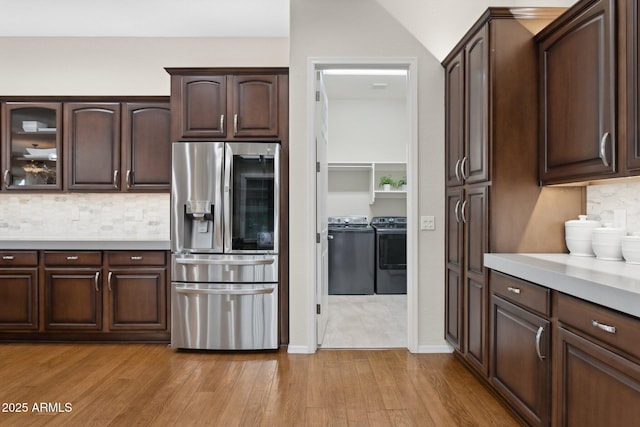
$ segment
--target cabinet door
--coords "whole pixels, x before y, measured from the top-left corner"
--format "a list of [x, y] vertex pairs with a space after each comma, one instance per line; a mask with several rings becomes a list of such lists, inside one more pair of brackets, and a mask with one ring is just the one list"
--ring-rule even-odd
[[489, 180], [489, 140], [488, 136], [489, 110], [488, 104], [489, 100], [488, 89], [489, 81], [488, 26], [484, 25], [466, 46], [465, 55], [466, 81], [465, 92], [465, 155], [460, 165], [460, 171], [466, 183], [474, 183]]
[[172, 86], [177, 86], [179, 90], [173, 91], [172, 96], [176, 95], [178, 111], [175, 116], [179, 118], [176, 128], [172, 131], [174, 140], [182, 138], [225, 138], [228, 120], [227, 113], [227, 92], [225, 76], [174, 76], [172, 80]]
[[488, 202], [488, 186], [468, 187], [462, 207], [460, 216], [465, 224], [464, 238], [465, 310], [465, 320], [466, 356], [470, 363], [481, 373], [486, 376], [488, 375], [488, 301], [489, 297], [486, 276], [486, 271], [483, 264], [483, 256], [488, 250], [488, 214], [487, 210]]
[[557, 392], [555, 397], [558, 410], [557, 426], [575, 426], [588, 427], [637, 425], [640, 415], [640, 366], [633, 362], [563, 328], [558, 328], [555, 362], [557, 373]]
[[39, 326], [38, 321], [38, 272], [37, 268], [31, 268], [27, 269], [0, 269], [0, 330], [37, 330]]
[[166, 268], [124, 268], [120, 269], [111, 269], [108, 274], [109, 312], [109, 330], [166, 330], [167, 326], [167, 281]]
[[9, 190], [20, 190], [31, 189], [40, 191], [47, 190], [62, 190], [61, 166], [62, 162], [62, 141], [61, 137], [62, 111], [62, 104], [55, 103], [7, 102], [2, 105], [2, 149], [0, 153], [2, 172], [2, 189]]
[[66, 188], [70, 190], [120, 190], [120, 103], [71, 103], [64, 106], [65, 129], [64, 141], [67, 176]]
[[610, 176], [618, 171], [617, 158], [617, 144], [615, 128], [616, 84], [616, 51], [615, 0], [597, 0], [586, 9], [540, 41], [539, 50], [540, 76], [541, 80], [540, 144], [541, 178], [544, 183], [549, 183]]
[[640, 65], [640, 8], [637, 1], [628, 1], [627, 18], [628, 25], [627, 40], [627, 68], [628, 84], [627, 99], [628, 117], [627, 162], [627, 169], [632, 175], [636, 175], [640, 174], [640, 81], [638, 72]]
[[463, 337], [464, 312], [463, 297], [463, 280], [462, 276], [463, 270], [463, 223], [461, 219], [461, 207], [463, 200], [463, 191], [461, 187], [447, 189], [447, 193], [446, 216], [446, 254], [445, 301], [445, 337], [452, 346], [460, 351], [464, 351], [462, 346], [464, 342]]
[[462, 184], [462, 179], [460, 165], [464, 156], [465, 99], [464, 84], [465, 79], [464, 68], [464, 50], [461, 50], [445, 68], [445, 117], [446, 127], [445, 131], [446, 167], [446, 181], [447, 186], [453, 186]]
[[492, 383], [531, 426], [549, 426], [551, 380], [550, 373], [550, 322], [494, 295], [492, 299], [491, 322], [491, 361], [490, 378]]
[[123, 184], [127, 191], [134, 190], [148, 191], [153, 190], [169, 191], [171, 180], [171, 146], [170, 127], [171, 115], [169, 103], [128, 103], [124, 105], [123, 126], [123, 137], [124, 163], [126, 167], [126, 171], [123, 176], [124, 182]]
[[44, 274], [45, 306], [45, 330], [102, 330], [102, 312], [101, 269], [51, 269], [45, 268]]
[[278, 75], [238, 75], [233, 77], [233, 137], [278, 137]]

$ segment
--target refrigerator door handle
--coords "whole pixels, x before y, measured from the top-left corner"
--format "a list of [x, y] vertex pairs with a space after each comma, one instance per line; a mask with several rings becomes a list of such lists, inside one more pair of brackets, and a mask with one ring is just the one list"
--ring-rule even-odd
[[263, 265], [270, 265], [275, 262], [275, 258], [265, 259], [182, 259], [178, 258], [174, 261], [178, 264], [201, 265], [227, 265], [240, 266]]
[[224, 182], [223, 201], [224, 213], [223, 217], [224, 249], [225, 252], [230, 252], [232, 248], [231, 244], [232, 240], [232, 226], [231, 222], [232, 214], [231, 200], [232, 196], [231, 191], [231, 180], [233, 165], [233, 154], [232, 147], [227, 143], [224, 148]]
[[270, 294], [274, 292], [275, 288], [273, 287], [262, 287], [264, 288], [244, 289], [239, 288], [227, 289], [200, 289], [180, 288], [176, 288], [176, 293], [180, 294], [213, 295], [247, 295]]

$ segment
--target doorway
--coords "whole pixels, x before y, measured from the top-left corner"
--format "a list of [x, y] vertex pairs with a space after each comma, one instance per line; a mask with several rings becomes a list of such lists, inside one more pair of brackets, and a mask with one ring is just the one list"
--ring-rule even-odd
[[[417, 61], [413, 59], [393, 59], [369, 61], [311, 59], [310, 66], [313, 82], [314, 137], [316, 144], [317, 179], [316, 196], [316, 262], [315, 305], [316, 343], [319, 348], [370, 348], [405, 347], [412, 351], [417, 351], [417, 82]], [[359, 295], [328, 295], [327, 253], [329, 236], [327, 220], [328, 216], [345, 216], [362, 215], [369, 221], [376, 217], [398, 216], [406, 218], [406, 293]], [[382, 177], [390, 177], [397, 187], [386, 191], [378, 187]], [[394, 322], [400, 322], [394, 332], [381, 330]], [[334, 336], [337, 329], [342, 337]], [[350, 341], [355, 335], [359, 341]], [[383, 322], [378, 326], [370, 322]]]

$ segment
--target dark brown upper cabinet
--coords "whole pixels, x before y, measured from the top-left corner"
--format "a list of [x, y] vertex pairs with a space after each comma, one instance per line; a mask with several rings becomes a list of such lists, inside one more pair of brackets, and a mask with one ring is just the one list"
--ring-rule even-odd
[[120, 103], [88, 103], [68, 103], [64, 105], [64, 121], [65, 129], [64, 138], [65, 166], [67, 178], [66, 185], [67, 190], [120, 191]]
[[616, 0], [591, 0], [580, 2], [543, 31], [537, 36], [540, 73], [540, 175], [543, 183], [554, 183], [614, 176], [619, 172], [619, 145], [616, 121]]
[[216, 140], [251, 139], [282, 140], [288, 117], [287, 111], [288, 84], [287, 69], [263, 69], [249, 68], [247, 69], [166, 69], [171, 75], [171, 88], [172, 118], [171, 133], [173, 141], [207, 139]]
[[636, 175], [640, 174], [640, 84], [638, 75], [638, 71], [640, 66], [640, 44], [639, 40], [640, 34], [639, 26], [640, 20], [640, 8], [637, 1], [633, 0], [628, 0], [627, 3], [627, 57], [627, 79], [628, 83], [627, 98], [628, 113], [627, 120], [627, 124], [628, 140], [627, 141], [626, 164], [629, 174]]
[[123, 104], [122, 142], [123, 160], [126, 169], [122, 177], [121, 188], [131, 191], [169, 191], [171, 180], [171, 150], [170, 127], [171, 114], [169, 102], [128, 102]]
[[2, 105], [2, 141], [0, 154], [2, 169], [2, 190], [34, 190], [41, 191], [62, 189], [62, 123], [62, 104], [58, 102], [7, 102]]

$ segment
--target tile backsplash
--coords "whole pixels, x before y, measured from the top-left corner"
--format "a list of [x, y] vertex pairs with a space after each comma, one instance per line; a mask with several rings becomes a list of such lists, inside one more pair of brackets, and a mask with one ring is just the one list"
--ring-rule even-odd
[[587, 186], [587, 214], [589, 218], [599, 220], [603, 223], [614, 223], [614, 212], [618, 210], [626, 210], [626, 223], [628, 232], [640, 232], [640, 182], [623, 183]]
[[0, 194], [0, 240], [140, 240], [165, 241], [170, 239], [170, 195], [165, 193], [157, 194], [137, 194], [60, 193], [56, 194]]

